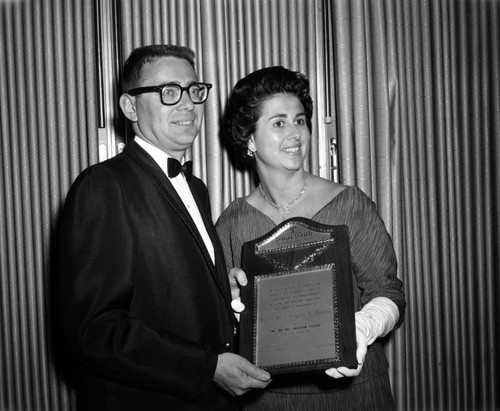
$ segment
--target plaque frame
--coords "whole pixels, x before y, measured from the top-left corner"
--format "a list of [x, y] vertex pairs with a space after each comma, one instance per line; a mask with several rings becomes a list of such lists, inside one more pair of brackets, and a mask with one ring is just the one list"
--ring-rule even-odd
[[[246, 308], [240, 315], [239, 353], [257, 366], [266, 370], [274, 376], [280, 375], [322, 371], [329, 368], [342, 366], [357, 368], [354, 307], [354, 292], [350, 256], [348, 229], [346, 225], [324, 225], [300, 216], [285, 221], [266, 234], [243, 245], [242, 256], [242, 268], [247, 275], [248, 285], [241, 288], [241, 299]], [[294, 323], [287, 324], [287, 319], [293, 318]]]

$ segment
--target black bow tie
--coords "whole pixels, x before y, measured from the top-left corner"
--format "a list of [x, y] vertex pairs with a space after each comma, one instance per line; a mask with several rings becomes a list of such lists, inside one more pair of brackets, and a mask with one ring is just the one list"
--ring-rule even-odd
[[176, 177], [180, 172], [184, 173], [187, 180], [191, 179], [192, 173], [192, 161], [187, 161], [183, 164], [181, 166], [181, 163], [177, 160], [173, 158], [169, 157], [168, 160], [167, 167], [168, 165], [168, 176], [171, 178]]

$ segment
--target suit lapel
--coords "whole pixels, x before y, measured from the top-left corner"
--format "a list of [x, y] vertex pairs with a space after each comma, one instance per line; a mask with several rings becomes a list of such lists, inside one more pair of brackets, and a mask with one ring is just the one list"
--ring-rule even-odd
[[196, 190], [193, 184], [189, 181], [189, 185], [194, 197], [206, 228], [208, 234], [211, 240], [214, 247], [214, 251], [216, 262], [224, 262], [223, 266], [225, 267], [225, 262], [223, 253], [219, 238], [212, 221], [212, 217], [210, 213], [208, 215], [207, 212], [210, 212], [209, 208], [206, 203], [202, 203], [201, 197]]
[[214, 248], [214, 252], [216, 264], [214, 268], [215, 272], [214, 272], [216, 280], [229, 301], [231, 298], [227, 280], [227, 276], [225, 262], [223, 253], [217, 233], [213, 224], [209, 208], [207, 203], [203, 203], [202, 196], [197, 192], [196, 187], [192, 182], [188, 183], [199, 210], [206, 229]]
[[[230, 300], [230, 295], [225, 276], [221, 277], [218, 273], [204, 242], [189, 212], [171, 183], [154, 159], [136, 143], [132, 141], [124, 148], [124, 154], [126, 154], [144, 170], [148, 177], [152, 179], [162, 195], [170, 204], [172, 208], [179, 216], [194, 238], [202, 252], [212, 275], [225, 297]], [[189, 181], [189, 186], [192, 192], [206, 228], [214, 247], [216, 261], [219, 265], [225, 261], [220, 247], [218, 238], [211, 221], [211, 217], [206, 215], [205, 206], [201, 202], [200, 194], [194, 188], [193, 184]]]

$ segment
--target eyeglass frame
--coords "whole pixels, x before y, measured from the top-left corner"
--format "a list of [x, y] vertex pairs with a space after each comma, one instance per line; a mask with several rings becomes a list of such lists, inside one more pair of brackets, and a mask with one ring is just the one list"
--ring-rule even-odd
[[[194, 82], [185, 87], [175, 83], [166, 83], [161, 85], [153, 86], [147, 86], [130, 89], [126, 93], [131, 95], [136, 96], [140, 94], [152, 92], [158, 92], [160, 96], [160, 100], [163, 105], [170, 106], [178, 104], [181, 100], [184, 92], [186, 91], [190, 99], [193, 104], [204, 104], [208, 98], [210, 89], [214, 86], [210, 83], [198, 82]], [[167, 86], [174, 86], [178, 87], [181, 91], [179, 97], [177, 101], [173, 103], [164, 103], [162, 96], [162, 90]], [[197, 85], [203, 85], [207, 87], [207, 93], [206, 97], [203, 101], [199, 102], [193, 101], [189, 92], [190, 88]]]

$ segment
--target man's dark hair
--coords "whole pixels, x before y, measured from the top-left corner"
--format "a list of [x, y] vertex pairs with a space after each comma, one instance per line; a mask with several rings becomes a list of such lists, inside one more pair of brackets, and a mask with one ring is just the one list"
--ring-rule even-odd
[[159, 59], [167, 57], [174, 57], [184, 59], [190, 63], [193, 68], [195, 68], [195, 62], [194, 64], [195, 55], [194, 51], [187, 47], [175, 45], [149, 45], [147, 46], [139, 47], [133, 50], [124, 64], [122, 76], [122, 91], [125, 92], [133, 88], [137, 87], [141, 77], [141, 70], [144, 65], [152, 63]]

